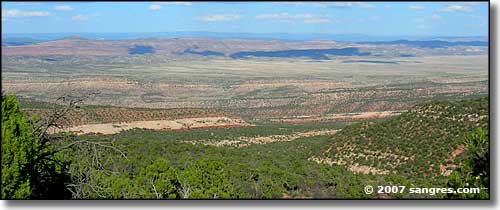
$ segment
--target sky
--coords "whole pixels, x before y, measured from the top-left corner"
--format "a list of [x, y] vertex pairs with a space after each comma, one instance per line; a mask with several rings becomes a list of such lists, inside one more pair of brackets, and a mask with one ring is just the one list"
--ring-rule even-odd
[[108, 33], [165, 32], [196, 31], [245, 33], [338, 34], [361, 34], [379, 36], [488, 36], [488, 2], [42, 2], [2, 2], [2, 33], [84, 33]]

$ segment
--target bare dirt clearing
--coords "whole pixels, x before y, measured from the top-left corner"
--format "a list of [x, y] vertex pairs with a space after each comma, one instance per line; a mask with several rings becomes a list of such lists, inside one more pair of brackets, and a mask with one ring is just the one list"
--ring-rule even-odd
[[106, 135], [120, 133], [120, 132], [137, 128], [141, 129], [164, 130], [177, 130], [201, 128], [220, 127], [247, 126], [253, 126], [240, 119], [233, 119], [225, 117], [207, 117], [205, 118], [189, 118], [173, 120], [163, 120], [141, 121], [114, 123], [94, 124], [83, 125], [65, 128], [51, 131], [53, 133], [55, 133], [63, 131], [72, 132], [78, 135], [89, 134], [93, 133], [106, 134]]
[[324, 116], [297, 116], [293, 118], [274, 119], [270, 120], [274, 122], [291, 123], [303, 123], [307, 122], [330, 121], [334, 121], [357, 120], [361, 120], [374, 119], [383, 118], [400, 115], [404, 111], [384, 111], [380, 112], [364, 112], [352, 113], [332, 114]]
[[452, 164], [455, 159], [464, 152], [465, 148], [465, 144], [461, 144], [451, 153], [451, 157], [449, 158], [449, 162], [452, 162], [448, 164], [442, 164], [440, 165], [440, 169], [441, 175], [445, 176], [449, 176], [457, 166], [458, 165]]
[[253, 144], [266, 144], [276, 142], [283, 142], [292, 141], [304, 137], [310, 137], [322, 135], [332, 135], [336, 134], [339, 130], [316, 130], [318, 131], [298, 132], [293, 134], [287, 135], [275, 135], [259, 137], [240, 137], [236, 140], [230, 139], [215, 142], [205, 141], [184, 141], [185, 143], [196, 144], [200, 144], [209, 146], [224, 147], [224, 146], [243, 147], [249, 146]]
[[[376, 168], [375, 167], [360, 165], [357, 164], [353, 165], [349, 165], [348, 170], [355, 173], [368, 174], [378, 174], [385, 175], [390, 173], [390, 171]], [[346, 165], [346, 163], [340, 160], [339, 161], [335, 161], [330, 158], [322, 158], [313, 156], [308, 159], [308, 160], [313, 161], [319, 164], [326, 164], [331, 166], [334, 165]]]

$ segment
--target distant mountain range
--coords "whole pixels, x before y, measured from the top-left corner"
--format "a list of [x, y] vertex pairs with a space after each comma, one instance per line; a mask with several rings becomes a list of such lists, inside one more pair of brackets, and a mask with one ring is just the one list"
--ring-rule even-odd
[[488, 46], [488, 42], [486, 41], [454, 41], [454, 42], [438, 40], [417, 41], [401, 40], [397, 40], [395, 41], [387, 41], [365, 42], [358, 42], [361, 44], [383, 45], [403, 45], [415, 47], [436, 48], [450, 47], [455, 46]]
[[487, 41], [489, 37], [485, 36], [422, 36], [379, 36], [360, 34], [323, 34], [319, 33], [313, 34], [300, 34], [278, 33], [236, 33], [214, 32], [192, 31], [188, 31], [186, 32], [159, 32], [137, 33], [46, 33], [6, 34], [2, 33], [2, 39], [5, 40], [16, 38], [25, 38], [44, 41], [61, 39], [72, 36], [78, 36], [82, 38], [93, 39], [122, 40], [152, 38], [202, 38], [225, 39], [247, 39], [270, 40], [293, 41], [320, 40], [332, 40], [342, 42], [358, 42], [381, 41], [392, 41], [404, 39], [409, 40], [432, 40], [455, 41]]
[[121, 56], [147, 54], [151, 54], [175, 56], [221, 56], [236, 59], [243, 59], [251, 57], [263, 57], [290, 58], [303, 57], [320, 60], [340, 56], [375, 56], [408, 57], [427, 55], [468, 55], [487, 54], [488, 41], [454, 41], [432, 40], [421, 41], [417, 40], [376, 41], [364, 42], [340, 42], [328, 40], [304, 41], [291, 41], [256, 39], [238, 39], [190, 38], [148, 38], [117, 40], [112, 40], [89, 38], [83, 38], [79, 36], [71, 36], [61, 39], [41, 41], [39, 39], [10, 37], [2, 39], [2, 56], [32, 56], [59, 55], [82, 56]]
[[43, 40], [35, 39], [31, 38], [14, 37], [10, 38], [2, 38], [2, 46], [17, 46], [35, 44], [41, 42], [43, 42]]

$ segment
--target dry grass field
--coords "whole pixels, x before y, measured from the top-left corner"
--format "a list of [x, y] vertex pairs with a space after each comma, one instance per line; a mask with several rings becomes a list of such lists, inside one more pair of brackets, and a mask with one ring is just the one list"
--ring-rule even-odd
[[[194, 58], [189, 61], [177, 58], [173, 59], [157, 56], [101, 57], [21, 57], [12, 56], [2, 58], [2, 90], [34, 101], [54, 102], [56, 98], [69, 92], [100, 91], [98, 95], [85, 103], [92, 105], [132, 108], [178, 109], [191, 108], [209, 110], [221, 110], [244, 119], [261, 120], [359, 112], [397, 111], [405, 110], [419, 102], [436, 98], [461, 97], [488, 93], [488, 77], [487, 56], [441, 56], [419, 57], [365, 57], [360, 61], [359, 57], [339, 57], [329, 60], [255, 58], [242, 60], [223, 58]], [[161, 118], [147, 118], [138, 120], [165, 120]], [[208, 117], [202, 115], [189, 117]]]

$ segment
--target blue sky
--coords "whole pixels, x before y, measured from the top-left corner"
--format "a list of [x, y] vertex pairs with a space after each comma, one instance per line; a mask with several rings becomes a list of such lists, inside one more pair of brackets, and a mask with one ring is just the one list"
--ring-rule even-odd
[[132, 32], [167, 32], [190, 31], [231, 32], [258, 33], [315, 33], [338, 34], [361, 34], [383, 36], [415, 35], [434, 36], [488, 36], [488, 2], [475, 3], [471, 2], [49, 2], [45, 3], [29, 2], [2, 2], [2, 33], [50, 33], [73, 32], [111, 33]]

